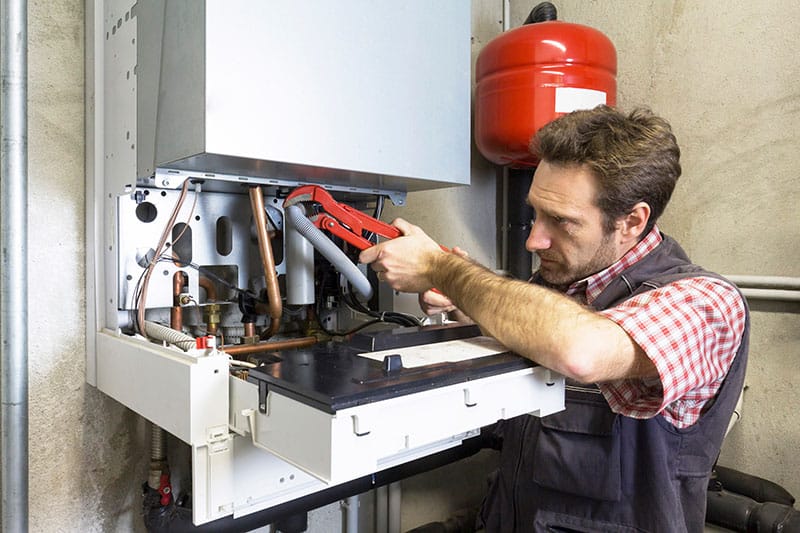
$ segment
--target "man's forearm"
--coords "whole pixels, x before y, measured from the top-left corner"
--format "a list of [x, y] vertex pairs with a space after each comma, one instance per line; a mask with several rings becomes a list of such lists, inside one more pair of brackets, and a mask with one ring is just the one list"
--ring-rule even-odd
[[628, 377], [635, 373], [633, 357], [636, 348], [628, 336], [614, 323], [560, 294], [542, 287], [498, 276], [484, 267], [450, 254], [440, 254], [433, 259], [430, 275], [431, 281], [460, 309], [512, 351], [580, 381], [595, 381]]

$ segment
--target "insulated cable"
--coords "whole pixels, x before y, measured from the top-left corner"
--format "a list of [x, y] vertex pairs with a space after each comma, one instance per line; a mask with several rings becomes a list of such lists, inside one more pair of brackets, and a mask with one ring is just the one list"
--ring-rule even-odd
[[178, 214], [185, 200], [190, 182], [187, 178], [183, 184], [180, 195], [164, 229], [160, 238], [153, 258], [148, 265], [141, 281], [141, 290], [136, 303], [136, 308], [137, 326], [141, 335], [147, 337], [145, 325], [145, 314], [147, 290], [150, 278], [157, 262], [164, 248], [170, 232], [174, 225]]

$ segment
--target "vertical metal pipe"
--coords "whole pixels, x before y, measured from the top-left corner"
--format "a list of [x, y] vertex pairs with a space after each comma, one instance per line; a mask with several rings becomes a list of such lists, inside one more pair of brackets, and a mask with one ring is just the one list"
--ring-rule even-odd
[[531, 227], [531, 221], [534, 215], [533, 209], [525, 201], [533, 179], [534, 169], [525, 168], [521, 169], [510, 168], [506, 171], [508, 176], [507, 203], [507, 229], [508, 254], [505, 270], [516, 279], [527, 280], [531, 277], [533, 255], [526, 250], [525, 246]]
[[359, 495], [347, 497], [344, 503], [345, 511], [345, 533], [359, 533]]
[[[509, 222], [508, 203], [509, 179], [507, 167], [503, 167], [498, 173], [501, 177], [499, 196], [501, 218], [500, 225], [501, 223], [500, 263], [499, 265], [500, 269], [507, 272], [509, 268]], [[510, 29], [510, 0], [502, 0], [502, 31], [505, 32]]]
[[249, 192], [252, 211], [255, 224], [259, 250], [264, 270], [269, 306], [270, 325], [265, 337], [261, 336], [265, 340], [277, 333], [280, 326], [282, 311], [282, 305], [271, 242], [267, 228], [267, 221], [262, 190], [260, 186], [253, 186]]
[[384, 485], [376, 488], [374, 491], [375, 497], [375, 533], [388, 533], [388, 487]]
[[28, 530], [28, 360], [27, 299], [28, 295], [27, 254], [27, 2], [23, 0], [3, 0], [0, 4], [0, 40], [1, 87], [0, 106], [2, 117], [0, 128], [0, 246], [3, 250], [0, 270], [0, 359], [2, 410], [0, 421], [2, 445], [2, 501], [0, 531], [23, 532]]
[[401, 521], [402, 495], [401, 482], [397, 482], [389, 483], [388, 488], [388, 533], [401, 533]]

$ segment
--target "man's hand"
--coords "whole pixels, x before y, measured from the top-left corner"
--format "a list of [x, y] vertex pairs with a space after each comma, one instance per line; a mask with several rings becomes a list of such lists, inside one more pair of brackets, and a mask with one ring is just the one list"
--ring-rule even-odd
[[398, 217], [392, 224], [400, 230], [403, 236], [373, 246], [362, 251], [359, 257], [359, 262], [366, 264], [371, 264], [371, 268], [378, 273], [379, 279], [388, 283], [393, 289], [405, 292], [413, 292], [422, 293], [432, 288], [433, 284], [430, 277], [436, 259], [439, 255], [447, 253], [420, 228]]
[[[466, 319], [466, 316], [461, 313], [448, 297], [444, 296], [440, 291], [429, 290], [419, 294], [419, 304], [422, 311], [429, 316], [442, 313], [449, 313], [455, 311], [458, 316], [457, 320], [462, 321], [462, 318]], [[466, 251], [456, 246], [450, 251], [454, 254], [466, 259], [470, 256]]]
[[429, 290], [419, 294], [419, 304], [421, 309], [426, 315], [430, 316], [443, 313], [448, 313], [457, 309], [450, 299], [438, 292], [431, 290]]

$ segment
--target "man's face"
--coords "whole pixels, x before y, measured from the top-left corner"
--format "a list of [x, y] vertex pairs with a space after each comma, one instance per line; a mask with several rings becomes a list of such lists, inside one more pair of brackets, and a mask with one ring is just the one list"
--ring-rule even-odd
[[610, 233], [604, 231], [602, 212], [595, 204], [597, 186], [596, 179], [587, 167], [575, 165], [555, 165], [542, 160], [536, 171], [528, 196], [528, 201], [535, 211], [535, 220], [525, 246], [540, 257], [539, 273], [546, 282], [554, 286], [565, 288], [570, 284], [602, 270], [614, 263], [623, 255], [616, 230]]

